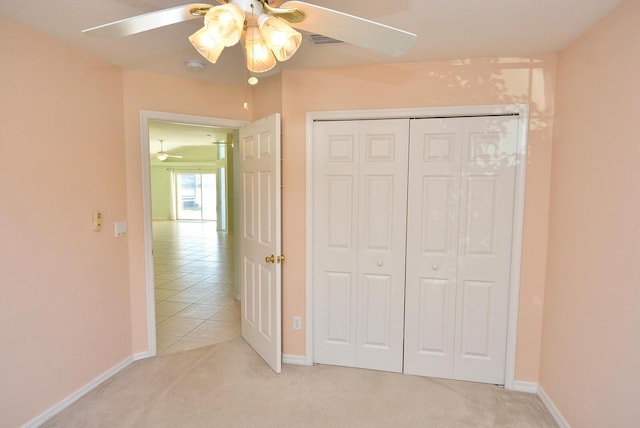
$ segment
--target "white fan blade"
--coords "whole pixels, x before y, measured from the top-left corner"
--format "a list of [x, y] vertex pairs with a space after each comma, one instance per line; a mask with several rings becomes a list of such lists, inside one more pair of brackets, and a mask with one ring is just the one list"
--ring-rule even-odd
[[122, 37], [181, 22], [203, 17], [190, 13], [194, 9], [207, 9], [213, 6], [208, 4], [195, 3], [161, 10], [120, 20], [83, 30], [82, 32], [89, 35], [99, 37]]
[[180, 159], [184, 157], [180, 155], [168, 155], [169, 158], [180, 158]]
[[287, 1], [278, 7], [283, 8], [299, 8], [306, 14], [306, 19], [299, 23], [291, 23], [290, 26], [306, 31], [326, 36], [388, 55], [397, 56], [404, 54], [413, 46], [417, 38], [415, 34], [356, 16], [300, 1]]

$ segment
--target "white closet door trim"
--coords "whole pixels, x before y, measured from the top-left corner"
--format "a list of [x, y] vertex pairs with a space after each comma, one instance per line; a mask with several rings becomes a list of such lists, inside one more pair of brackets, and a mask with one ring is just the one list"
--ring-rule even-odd
[[529, 115], [529, 106], [525, 104], [515, 104], [511, 105], [491, 105], [417, 108], [368, 110], [351, 110], [310, 112], [306, 113], [306, 151], [307, 155], [306, 170], [306, 290], [306, 364], [313, 365], [313, 274], [314, 247], [313, 236], [313, 173], [314, 169], [313, 148], [313, 121], [326, 120], [350, 120], [373, 119], [413, 118], [472, 116], [478, 116], [502, 114], [517, 114], [519, 119], [519, 130], [517, 150], [517, 160], [513, 233], [513, 243], [511, 253], [511, 267], [505, 378], [505, 388], [514, 389], [515, 377], [516, 347], [521, 261], [527, 151], [527, 142]]

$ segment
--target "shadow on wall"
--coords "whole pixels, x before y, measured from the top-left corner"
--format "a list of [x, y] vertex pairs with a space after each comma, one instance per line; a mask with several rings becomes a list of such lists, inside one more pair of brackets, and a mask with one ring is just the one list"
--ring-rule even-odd
[[428, 100], [430, 105], [464, 105], [503, 104], [527, 104], [529, 108], [529, 131], [528, 160], [529, 164], [535, 160], [531, 152], [539, 144], [551, 144], [551, 130], [553, 122], [553, 108], [554, 86], [547, 83], [550, 79], [547, 73], [555, 71], [555, 58], [551, 66], [548, 59], [526, 58], [513, 57], [515, 58], [489, 58], [457, 60], [441, 63], [433, 63], [434, 67], [424, 75], [421, 87], [424, 95], [442, 94]]
[[[300, 70], [300, 78], [292, 85], [304, 87], [312, 84], [307, 99], [299, 103], [308, 107], [306, 111], [320, 110], [390, 108], [503, 104], [529, 104], [530, 115], [536, 128], [546, 125], [537, 123], [539, 119], [550, 121], [553, 113], [554, 84], [549, 84], [555, 72], [556, 55], [543, 55], [538, 57], [512, 57], [465, 59], [448, 61], [386, 64], [352, 67], [309, 70]], [[314, 96], [318, 92], [325, 96]]]
[[[308, 70], [302, 75], [317, 87], [324, 88], [323, 97], [309, 95], [309, 100], [304, 102], [307, 111], [319, 110], [438, 107], [450, 106], [527, 104], [529, 108], [529, 153], [538, 144], [551, 144], [551, 129], [553, 122], [554, 77], [556, 61], [556, 55], [544, 55], [536, 57], [481, 58], [434, 62], [388, 64], [321, 70]], [[310, 88], [312, 93], [318, 90]]]

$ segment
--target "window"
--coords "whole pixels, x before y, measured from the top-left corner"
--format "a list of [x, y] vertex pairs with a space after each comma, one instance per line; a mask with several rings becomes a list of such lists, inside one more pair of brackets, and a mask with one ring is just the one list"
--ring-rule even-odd
[[217, 221], [216, 210], [216, 173], [176, 173], [176, 196], [177, 220], [206, 220]]

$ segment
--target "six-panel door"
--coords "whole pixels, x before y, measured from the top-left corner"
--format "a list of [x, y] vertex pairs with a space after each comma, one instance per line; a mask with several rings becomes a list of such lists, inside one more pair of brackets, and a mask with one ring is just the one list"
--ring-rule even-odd
[[411, 125], [409, 202], [410, 206], [408, 220], [405, 343], [405, 373], [500, 384], [504, 384], [510, 266], [516, 165], [517, 117], [500, 117], [478, 117], [414, 120]]
[[239, 160], [241, 195], [240, 206], [240, 230], [241, 330], [242, 336], [273, 369], [278, 374], [281, 370], [281, 263], [276, 263], [277, 257], [281, 255], [281, 206], [280, 189], [281, 185], [280, 172], [281, 161], [280, 152], [280, 114], [275, 114], [250, 124], [240, 130], [239, 149]]
[[406, 211], [406, 176], [408, 149], [408, 120], [393, 120], [316, 123], [314, 129], [314, 157], [318, 166], [318, 175], [314, 177], [314, 241], [315, 245], [314, 278], [314, 344], [315, 362], [402, 372], [403, 325]]

